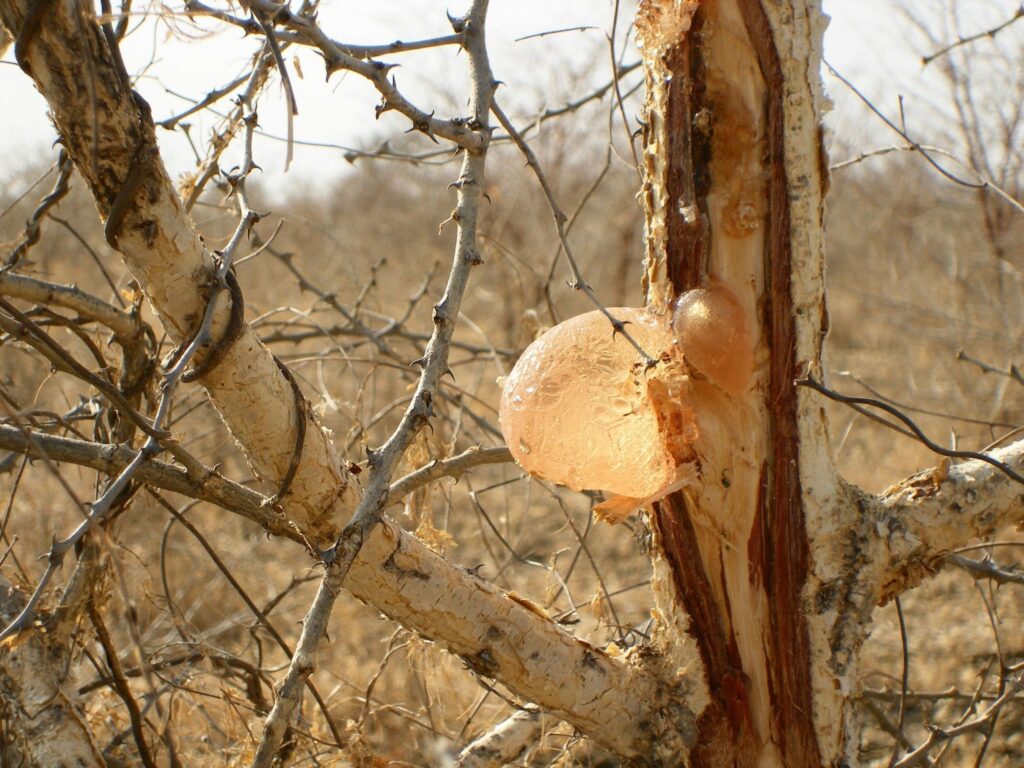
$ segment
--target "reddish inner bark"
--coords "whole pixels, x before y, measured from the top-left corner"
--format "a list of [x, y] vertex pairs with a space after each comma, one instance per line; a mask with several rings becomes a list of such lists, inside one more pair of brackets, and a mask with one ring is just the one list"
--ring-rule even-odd
[[[769, 647], [773, 732], [789, 768], [816, 768], [821, 762], [812, 716], [810, 646], [807, 624], [799, 606], [810, 563], [799, 477], [794, 319], [790, 290], [791, 262], [787, 184], [783, 152], [783, 83], [780, 63], [760, 0], [738, 0], [767, 88], [769, 203], [765, 250], [767, 290], [762, 300], [763, 322], [771, 348], [769, 389], [770, 456], [763, 468], [755, 527], [748, 543], [752, 577], [765, 585], [770, 613]], [[735, 644], [726, 631], [722, 612], [731, 607], [715, 605], [682, 494], [676, 494], [656, 505], [654, 518], [681, 602], [691, 620], [691, 630], [706, 666], [713, 703], [698, 719], [698, 742], [691, 756], [693, 766], [751, 766], [757, 751], [750, 725], [749, 697]], [[667, 62], [672, 74], [668, 103], [669, 145], [668, 210], [674, 212], [695, 203], [702, 212], [710, 180], [706, 178], [712, 142], [706, 124], [704, 67], [701, 33], [706, 13], [702, 6], [686, 39], [668, 52]], [[689, 225], [682, 216], [668, 216], [668, 272], [676, 295], [701, 284], [706, 272], [710, 234], [702, 216]]]
[[[709, 114], [705, 108], [705, 85], [703, 60], [698, 51], [687, 41], [700, 39], [705, 15], [700, 10], [695, 16], [685, 42], [669, 49], [667, 61], [674, 78], [669, 85], [667, 123], [670, 127], [671, 139], [667, 148], [669, 169], [666, 184], [671, 213], [667, 218], [667, 267], [669, 279], [678, 294], [701, 285], [701, 280], [706, 271], [710, 232], [702, 212], [706, 210], [706, 198], [710, 181], [708, 170], [710, 166], [710, 122], [700, 116]], [[691, 206], [696, 215], [692, 221], [680, 213]]]

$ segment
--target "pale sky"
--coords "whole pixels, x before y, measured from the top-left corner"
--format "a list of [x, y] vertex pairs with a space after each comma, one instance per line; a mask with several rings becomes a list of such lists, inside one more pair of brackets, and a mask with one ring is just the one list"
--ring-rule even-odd
[[[607, 0], [492, 0], [488, 25], [492, 64], [496, 77], [507, 85], [498, 94], [520, 116], [562, 103], [607, 80], [608, 64], [605, 34], [610, 29], [612, 3]], [[899, 94], [907, 95], [909, 108], [936, 90], [936, 73], [924, 71], [897, 0], [824, 0], [825, 11], [832, 17], [825, 44], [826, 57], [885, 108], [894, 113]], [[188, 105], [180, 96], [197, 98], [240, 73], [259, 42], [231, 30], [203, 39], [186, 39], [196, 28], [148, 20], [128, 38], [123, 49], [129, 71], [144, 73], [137, 86], [153, 107], [157, 120], [171, 115]], [[355, 75], [335, 74], [326, 85], [319, 57], [310, 50], [286, 53], [290, 61], [297, 59], [304, 78], [293, 77], [300, 110], [294, 126], [296, 139], [369, 149], [387, 135], [401, 135], [409, 124], [394, 113], [373, 121], [374, 90]], [[444, 10], [459, 11], [466, 0], [375, 0], [322, 0], [320, 24], [333, 37], [354, 43], [378, 43], [443, 35], [450, 31]], [[45, 116], [45, 105], [8, 53], [0, 65], [0, 86], [4, 107], [0, 117], [0, 183], [7, 183], [27, 167], [50, 165], [54, 133]], [[465, 60], [449, 49], [385, 58], [403, 65], [394, 71], [400, 87], [421, 107], [443, 116], [460, 113], [462, 106], [452, 96], [465, 92]], [[893, 142], [835, 80], [825, 79], [836, 106], [828, 119], [846, 143]], [[274, 184], [305, 185], [314, 174], [336, 176], [347, 168], [341, 150], [298, 146], [291, 171]], [[193, 167], [193, 155], [181, 133], [160, 132], [162, 152], [173, 176]], [[285, 113], [279, 85], [273, 85], [260, 103], [260, 123], [266, 133], [284, 135]], [[1007, 16], [1016, 8], [1016, 0], [956, 0], [964, 7], [979, 4], [977, 24]], [[263, 138], [257, 145], [257, 158], [268, 174], [284, 170], [283, 143]], [[201, 143], [218, 119], [209, 113], [191, 117], [193, 137]], [[516, 41], [531, 34], [577, 26], [597, 28]], [[627, 51], [626, 62], [636, 59], [636, 51]], [[622, 14], [619, 39], [628, 19]]]

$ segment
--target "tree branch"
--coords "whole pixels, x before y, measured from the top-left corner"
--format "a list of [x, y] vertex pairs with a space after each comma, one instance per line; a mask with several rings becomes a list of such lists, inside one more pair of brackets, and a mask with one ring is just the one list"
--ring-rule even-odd
[[[45, 21], [19, 47], [40, 92], [46, 97], [65, 146], [90, 189], [103, 216], [119, 219], [115, 240], [119, 251], [149, 297], [172, 341], [180, 344], [192, 336], [196, 319], [203, 316], [208, 294], [202, 282], [213, 278], [216, 265], [185, 212], [159, 157], [151, 116], [121, 74], [94, 18], [78, 20], [79, 6], [55, 0], [43, 10]], [[312, 414], [296, 409], [292, 386], [269, 351], [258, 340], [248, 323], [244, 323], [239, 337], [217, 367], [199, 380], [261, 479], [276, 488], [290, 468], [299, 419], [306, 419], [306, 439], [291, 489], [290, 512], [311, 541], [327, 541], [336, 533], [345, 512], [354, 506], [354, 495], [349, 487], [350, 476]], [[20, 30], [31, 4], [23, 0], [0, 1], [0, 21], [9, 29]], [[221, 302], [212, 321], [212, 337], [221, 338], [230, 322], [232, 302]], [[131, 191], [130, 176], [141, 180], [131, 199], [121, 190]], [[90, 93], [102, 107], [97, 112]]]
[[534, 708], [526, 708], [517, 711], [466, 746], [460, 753], [456, 764], [458, 768], [498, 768], [512, 764], [529, 749], [537, 745], [546, 727], [555, 724], [540, 711]]
[[110, 329], [123, 345], [139, 338], [144, 331], [145, 325], [136, 313], [122, 310], [86, 292], [74, 285], [61, 285], [34, 277], [21, 275], [10, 271], [2, 271], [0, 275], [0, 295], [5, 295], [41, 304], [51, 304], [71, 309], [84, 318], [100, 323]]
[[[640, 665], [639, 659], [614, 657], [567, 632], [540, 607], [524, 599], [511, 596], [468, 569], [448, 561], [386, 517], [370, 536], [351, 568], [345, 586], [356, 598], [381, 610], [385, 615], [460, 656], [470, 669], [497, 680], [526, 700], [536, 702], [610, 749], [624, 755], [639, 754], [653, 734], [691, 732], [694, 715], [656, 676], [657, 671]], [[288, 524], [287, 499], [283, 518], [265, 504], [266, 496], [209, 470], [197, 477], [175, 465], [152, 459], [140, 466], [135, 479], [169, 491], [207, 501], [301, 544], [303, 536]], [[32, 431], [31, 439], [15, 427], [0, 425], [0, 448], [35, 457], [77, 464], [113, 474], [129, 464], [137, 453], [122, 446], [96, 444]], [[666, 751], [683, 747], [667, 735], [663, 741]]]
[[456, 456], [441, 460], [436, 460], [411, 472], [393, 483], [389, 490], [389, 502], [398, 503], [404, 497], [434, 480], [443, 477], [453, 477], [457, 479], [469, 468], [480, 465], [512, 462], [512, 457], [507, 447], [501, 447], [483, 449], [479, 447], [473, 447]]
[[1024, 4], [1021, 4], [1009, 18], [989, 28], [974, 34], [966, 36], [961, 36], [951, 43], [947, 44], [930, 54], [922, 57], [922, 64], [925, 65], [957, 48], [984, 38], [994, 38], [997, 34], [1011, 25], [1018, 20], [1024, 17]]
[[[1007, 525], [1024, 525], [1024, 486], [990, 463], [974, 460], [955, 465], [944, 464], [905, 479], [879, 496], [867, 501], [865, 511], [874, 522], [882, 551], [876, 554], [880, 569], [877, 579], [878, 600], [882, 603], [912, 587], [938, 570], [944, 555], [974, 539], [991, 535]], [[1005, 448], [990, 452], [997, 460], [1019, 471], [1024, 467], [1024, 441], [1018, 441]]]

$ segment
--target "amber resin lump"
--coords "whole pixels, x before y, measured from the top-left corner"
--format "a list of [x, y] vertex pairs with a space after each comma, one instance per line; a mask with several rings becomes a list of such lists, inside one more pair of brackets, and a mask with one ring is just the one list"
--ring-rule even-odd
[[726, 285], [714, 280], [709, 286], [688, 291], [681, 295], [676, 302], [672, 322], [679, 346], [683, 350], [690, 365], [731, 395], [739, 395], [748, 387], [752, 370], [753, 341], [746, 315], [736, 295]]
[[[527, 348], [505, 381], [499, 413], [503, 435], [516, 462], [532, 475], [578, 490], [602, 490], [616, 496], [595, 509], [606, 519], [613, 522], [652, 501], [697, 479], [698, 463], [694, 447], [699, 437], [700, 407], [722, 407], [723, 399], [714, 386], [734, 397], [748, 389], [751, 372], [751, 336], [743, 309], [734, 294], [722, 284], [687, 292], [680, 298], [671, 317], [643, 308], [613, 308], [609, 312], [626, 323], [630, 335], [658, 364], [645, 371], [637, 351], [622, 334], [613, 334], [609, 319], [598, 310], [574, 317], [548, 330]], [[701, 381], [696, 387], [692, 373], [699, 372]]]
[[614, 308], [609, 311], [617, 318], [629, 323], [628, 331], [650, 356], [663, 358], [653, 371], [644, 371], [635, 348], [620, 334], [613, 335], [609, 320], [598, 311], [576, 316], [548, 330], [527, 348], [506, 380], [500, 407], [501, 428], [514, 458], [527, 472], [577, 490], [599, 489], [629, 497], [646, 498], [668, 485], [675, 479], [677, 462], [669, 445], [673, 429], [679, 433], [693, 429], [692, 420], [686, 419], [679, 406], [673, 419], [665, 413], [671, 383], [664, 380], [671, 363], [672, 332], [667, 320], [641, 308]]

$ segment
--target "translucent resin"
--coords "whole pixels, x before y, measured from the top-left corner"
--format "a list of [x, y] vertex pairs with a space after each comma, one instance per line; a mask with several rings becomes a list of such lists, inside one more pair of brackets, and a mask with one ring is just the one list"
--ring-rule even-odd
[[639, 308], [613, 308], [610, 313], [628, 323], [628, 332], [659, 363], [651, 370], [644, 370], [638, 353], [622, 335], [614, 335], [608, 318], [597, 310], [572, 318], [548, 330], [527, 348], [506, 380], [499, 411], [502, 431], [514, 459], [530, 474], [576, 490], [603, 490], [612, 497], [594, 508], [600, 518], [614, 523], [664, 495], [697, 481], [700, 471], [696, 448], [703, 409], [733, 408], [730, 398], [744, 394], [751, 384], [753, 340], [747, 318], [739, 300], [725, 285], [713, 280], [707, 287], [689, 291], [678, 299], [671, 317]]
[[690, 365], [731, 395], [739, 395], [748, 388], [752, 371], [753, 340], [746, 315], [736, 295], [725, 285], [716, 281], [705, 287], [686, 292], [677, 299], [672, 322], [678, 343]]
[[598, 489], [636, 499], [653, 497], [679, 481], [679, 463], [692, 457], [688, 447], [696, 438], [696, 427], [685, 397], [685, 376], [673, 349], [673, 333], [667, 318], [639, 308], [611, 308], [612, 315], [629, 323], [628, 331], [650, 356], [662, 359], [653, 371], [644, 371], [637, 352], [623, 336], [613, 334], [609, 320], [598, 311], [576, 316], [550, 329], [528, 347], [505, 382], [500, 408], [500, 426], [515, 460], [530, 473], [576, 490]]

